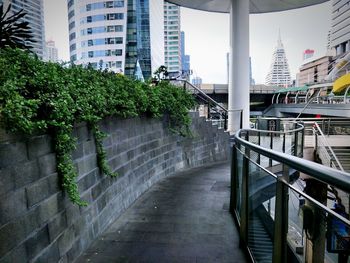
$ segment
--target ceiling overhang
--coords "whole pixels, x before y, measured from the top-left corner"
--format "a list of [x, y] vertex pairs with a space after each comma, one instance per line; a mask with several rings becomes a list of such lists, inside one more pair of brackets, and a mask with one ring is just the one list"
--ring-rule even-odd
[[[323, 3], [329, 0], [250, 0], [250, 13], [253, 14], [273, 12], [284, 11], [293, 9], [300, 8]], [[232, 0], [166, 0], [169, 2], [181, 6], [194, 9], [213, 12], [229, 13]]]

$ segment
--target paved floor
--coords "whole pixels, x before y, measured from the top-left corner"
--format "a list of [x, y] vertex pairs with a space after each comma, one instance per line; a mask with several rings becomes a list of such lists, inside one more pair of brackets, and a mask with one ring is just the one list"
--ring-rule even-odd
[[228, 211], [229, 205], [229, 165], [225, 163], [213, 165], [195, 169], [172, 176], [163, 180], [154, 186], [142, 196], [116, 221], [106, 231], [76, 262], [182, 262], [247, 262], [243, 252], [239, 249], [238, 234], [232, 218]]

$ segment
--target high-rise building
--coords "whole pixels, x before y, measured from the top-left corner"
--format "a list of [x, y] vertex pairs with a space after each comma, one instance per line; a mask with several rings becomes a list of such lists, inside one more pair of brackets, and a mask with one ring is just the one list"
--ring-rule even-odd
[[31, 29], [32, 34], [34, 42], [28, 43], [33, 47], [32, 51], [37, 54], [40, 58], [44, 58], [45, 44], [45, 36], [44, 19], [43, 0], [0, 0], [0, 4], [4, 4], [4, 9], [6, 9], [10, 3], [11, 5], [11, 13], [17, 12], [23, 9], [26, 14], [26, 16], [22, 18], [24, 21], [28, 22]]
[[309, 58], [313, 57], [315, 51], [310, 49], [307, 49], [303, 51], [303, 60], [309, 59]]
[[128, 0], [127, 15], [126, 57], [125, 74], [129, 76], [147, 80], [152, 76], [152, 73], [162, 65], [164, 65], [164, 4], [163, 0]]
[[148, 79], [159, 66], [164, 65], [164, 54], [163, 1], [155, 0], [119, 0], [115, 1], [97, 0], [83, 0], [79, 1], [69, 0], [68, 5], [69, 33], [71, 61], [77, 64], [90, 65], [98, 69], [107, 69], [141, 79]]
[[185, 46], [185, 32], [181, 31], [181, 44], [180, 42], [181, 48], [181, 66], [182, 76], [187, 79], [189, 80], [189, 76], [191, 75], [190, 62], [190, 55], [186, 55]]
[[332, 12], [331, 33], [330, 42], [331, 48], [335, 49], [337, 57], [338, 56], [350, 51], [350, 10], [349, 6], [350, 4], [349, 0], [332, 0]]
[[52, 40], [50, 40], [46, 42], [45, 53], [45, 59], [46, 61], [57, 62], [58, 60], [58, 50], [55, 45], [55, 42]]
[[198, 77], [194, 77], [192, 80], [192, 84], [195, 86], [200, 87], [200, 86], [202, 83], [202, 78]]
[[[250, 86], [255, 85], [255, 81], [252, 76], [252, 68], [251, 57], [249, 57], [249, 74], [250, 82]], [[230, 52], [226, 53], [226, 58], [227, 74], [227, 83], [229, 83], [229, 57], [230, 53], [228, 53]]]
[[85, 0], [79, 1], [69, 0], [68, 3], [69, 42], [70, 46], [70, 59], [72, 63], [85, 65], [89, 64], [95, 68], [108, 69], [118, 72], [124, 71], [125, 55], [126, 21], [126, 6], [125, 1], [109, 1], [99, 0], [93, 1]]
[[165, 65], [170, 75], [178, 76], [182, 72], [181, 59], [182, 54], [181, 51], [181, 39], [180, 32], [181, 34], [180, 25], [180, 7], [176, 5], [168, 3], [169, 2], [164, 2], [164, 37], [165, 59]]
[[275, 86], [286, 87], [290, 85], [291, 84], [291, 80], [288, 62], [286, 56], [283, 44], [282, 43], [280, 33], [279, 34], [277, 44], [277, 45], [273, 53], [272, 60], [269, 72], [266, 78], [266, 85]]

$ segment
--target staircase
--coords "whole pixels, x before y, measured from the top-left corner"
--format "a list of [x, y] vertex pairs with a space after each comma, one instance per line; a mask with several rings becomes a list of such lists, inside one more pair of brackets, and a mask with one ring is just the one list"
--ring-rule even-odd
[[345, 171], [349, 173], [350, 173], [350, 147], [348, 146], [333, 146], [332, 148], [334, 152], [342, 166], [344, 170]]
[[249, 224], [251, 227], [248, 233], [248, 244], [255, 261], [255, 262], [270, 263], [272, 262], [273, 240], [267, 232], [260, 218], [254, 213], [252, 213], [249, 219]]

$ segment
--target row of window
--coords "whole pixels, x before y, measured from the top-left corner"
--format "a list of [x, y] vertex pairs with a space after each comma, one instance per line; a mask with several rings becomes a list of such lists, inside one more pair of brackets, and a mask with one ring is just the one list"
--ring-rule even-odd
[[118, 44], [123, 44], [123, 38], [121, 37], [114, 37], [110, 38], [106, 38], [96, 39], [92, 39], [80, 42], [82, 47], [91, 46], [101, 45]]
[[80, 23], [82, 24], [87, 23], [110, 20], [123, 20], [124, 18], [124, 13], [110, 13], [108, 14], [101, 14], [97, 15], [89, 16], [86, 17], [81, 19]]
[[105, 26], [95, 27], [88, 28], [81, 30], [81, 36], [94, 34], [98, 33], [115, 32], [122, 32], [123, 30], [123, 25], [113, 25], [109, 26]]
[[89, 4], [83, 7], [81, 11], [89, 11], [101, 9], [106, 8], [117, 8], [124, 7], [124, 2], [123, 0], [121, 1], [112, 1], [100, 2]]
[[99, 50], [84, 52], [82, 52], [82, 56], [81, 57], [82, 59], [89, 58], [103, 57], [116, 56], [122, 56], [123, 51], [121, 50], [123, 49], [117, 49], [113, 50]]

